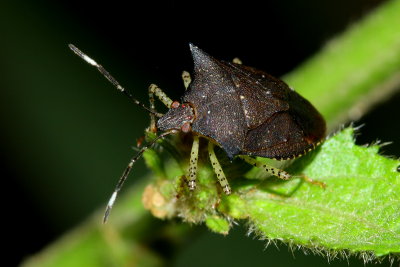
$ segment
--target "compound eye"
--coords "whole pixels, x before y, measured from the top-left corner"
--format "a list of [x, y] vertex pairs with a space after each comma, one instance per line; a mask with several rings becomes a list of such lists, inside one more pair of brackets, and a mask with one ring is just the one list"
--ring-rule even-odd
[[178, 108], [180, 105], [181, 104], [177, 101], [173, 101], [171, 105], [171, 108]]

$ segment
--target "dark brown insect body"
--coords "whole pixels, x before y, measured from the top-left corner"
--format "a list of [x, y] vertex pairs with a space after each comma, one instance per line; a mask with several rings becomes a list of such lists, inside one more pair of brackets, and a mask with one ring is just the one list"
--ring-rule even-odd
[[326, 129], [324, 120], [317, 110], [305, 99], [293, 90], [284, 82], [262, 71], [234, 63], [216, 60], [191, 44], [191, 49], [194, 61], [194, 79], [181, 99], [184, 104], [170, 109], [163, 117], [158, 120], [157, 126], [160, 130], [179, 129], [185, 124], [190, 123], [193, 132], [209, 139], [221, 146], [231, 159], [237, 155], [245, 155], [265, 157], [279, 159], [290, 159], [305, 153], [311, 149], [324, 138]]
[[[256, 69], [225, 61], [218, 61], [194, 46], [190, 45], [194, 61], [194, 78], [192, 82], [189, 73], [184, 72], [183, 77], [186, 90], [181, 100], [182, 104], [176, 101], [172, 101], [160, 88], [153, 84], [149, 88], [150, 108], [141, 103], [128, 92], [104, 68], [73, 45], [70, 45], [71, 50], [91, 65], [95, 67], [120, 91], [151, 113], [151, 121], [150, 128], [153, 132], [158, 130], [165, 131], [148, 145], [143, 147], [136, 156], [132, 158], [122, 175], [108, 203], [104, 218], [105, 222], [119, 192], [133, 165], [141, 156], [145, 150], [164, 137], [181, 131], [186, 133], [192, 131], [194, 135], [187, 176], [188, 185], [189, 189], [194, 190], [196, 186], [197, 165], [199, 149], [199, 136], [208, 139], [208, 151], [211, 164], [225, 193], [230, 195], [231, 191], [229, 184], [214, 152], [214, 144], [221, 146], [231, 160], [237, 155], [247, 162], [266, 171], [282, 179], [288, 179], [292, 176], [284, 171], [264, 164], [250, 156], [257, 156], [278, 159], [290, 159], [301, 155], [314, 148], [324, 138], [326, 129], [325, 121], [316, 109], [305, 99], [291, 89], [282, 81]], [[170, 109], [163, 115], [154, 110], [154, 95]]]

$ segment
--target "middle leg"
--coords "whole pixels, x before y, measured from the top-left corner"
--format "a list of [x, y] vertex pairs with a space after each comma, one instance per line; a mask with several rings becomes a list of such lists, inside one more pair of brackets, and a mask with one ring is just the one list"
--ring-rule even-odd
[[189, 72], [185, 71], [183, 71], [182, 76], [183, 81], [185, 89], [187, 90], [189, 85], [191, 82], [191, 77]]
[[219, 163], [214, 151], [214, 145], [212, 142], [208, 142], [208, 151], [210, 159], [213, 169], [217, 176], [219, 182], [225, 194], [230, 195], [231, 193], [231, 189], [224, 173]]

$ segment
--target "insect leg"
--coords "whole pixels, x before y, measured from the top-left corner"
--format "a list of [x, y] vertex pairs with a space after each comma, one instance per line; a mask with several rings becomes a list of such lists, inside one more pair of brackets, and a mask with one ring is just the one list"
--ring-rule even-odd
[[285, 171], [282, 170], [265, 164], [249, 156], [243, 155], [238, 156], [248, 163], [252, 165], [261, 169], [264, 169], [266, 172], [271, 174], [281, 179], [286, 180], [290, 179], [291, 177], [291, 175]]
[[191, 77], [189, 72], [185, 71], [183, 71], [182, 76], [183, 81], [184, 83], [185, 89], [188, 89], [188, 87], [191, 82]]
[[231, 61], [236, 64], [242, 65], [242, 61], [238, 58], [236, 57]]
[[151, 84], [149, 87], [149, 94], [152, 94], [158, 97], [158, 98], [163, 104], [169, 108], [170, 108], [173, 101], [156, 85], [155, 84]]
[[[154, 114], [150, 113], [150, 126], [149, 128], [150, 132], [156, 133], [157, 131], [155, 118]], [[155, 103], [154, 96], [154, 92], [152, 91], [153, 85], [152, 83], [149, 88], [149, 96], [150, 108], [155, 110], [155, 106], [154, 101]]]
[[193, 139], [193, 143], [191, 151], [188, 174], [189, 172], [188, 179], [188, 186], [190, 190], [194, 190], [196, 187], [197, 166], [198, 159], [199, 145], [199, 138], [198, 136], [194, 136]]
[[216, 173], [218, 180], [223, 190], [227, 195], [231, 194], [231, 189], [224, 173], [219, 163], [214, 151], [214, 145], [212, 142], [208, 142], [208, 150], [211, 163], [215, 173]]
[[[160, 101], [169, 108], [170, 108], [173, 101], [156, 85], [152, 83], [149, 87], [149, 95], [150, 107], [151, 109], [155, 109], [154, 101], [154, 95], [157, 96]], [[150, 114], [150, 131], [152, 132], [156, 132], [156, 126], [155, 115], [151, 113]]]
[[326, 184], [320, 181], [314, 180], [304, 175], [294, 176], [293, 176], [288, 173], [287, 172], [277, 168], [272, 167], [261, 162], [251, 157], [243, 155], [239, 156], [239, 157], [246, 161], [248, 163], [252, 165], [261, 169], [263, 169], [267, 172], [281, 179], [286, 180], [287, 180], [293, 177], [298, 177], [302, 179], [306, 182], [310, 184], [316, 185], [322, 188], [326, 188]]

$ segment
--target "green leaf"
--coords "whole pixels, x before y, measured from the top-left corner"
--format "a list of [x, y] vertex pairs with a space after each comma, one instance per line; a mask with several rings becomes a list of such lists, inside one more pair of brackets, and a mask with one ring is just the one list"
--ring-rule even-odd
[[[283, 181], [273, 178], [249, 180], [243, 177], [250, 173], [255, 174], [259, 172], [259, 177], [267, 177], [263, 170], [255, 169], [242, 172], [242, 176], [235, 179], [230, 179], [234, 193], [230, 196], [222, 196], [208, 162], [203, 162], [199, 173], [198, 188], [195, 192], [182, 191], [179, 198], [170, 193], [164, 194], [165, 202], [169, 209], [169, 215], [174, 213], [191, 222], [205, 222], [212, 231], [226, 234], [229, 228], [226, 222], [236, 219], [248, 218], [252, 228], [262, 239], [279, 240], [290, 244], [301, 245], [307, 248], [329, 251], [329, 254], [345, 250], [351, 253], [366, 253], [375, 257], [400, 252], [400, 173], [396, 171], [400, 161], [388, 158], [378, 155], [379, 145], [366, 147], [354, 145], [353, 137], [354, 128], [347, 128], [329, 139], [316, 150], [297, 160], [286, 170], [293, 175], [303, 175], [326, 184], [325, 188], [306, 182], [300, 178], [295, 178], [290, 181]], [[236, 166], [241, 162], [223, 162], [224, 168], [229, 173], [233, 166], [238, 173]], [[171, 186], [164, 182], [158, 191], [166, 192], [163, 188]], [[173, 184], [181, 178], [177, 177], [168, 180]]]
[[165, 177], [165, 169], [163, 163], [161, 159], [154, 154], [158, 153], [152, 149], [148, 149], [143, 153], [143, 157], [145, 160], [147, 166], [152, 169], [155, 174], [159, 177]]
[[[277, 239], [311, 248], [316, 247], [328, 250], [338, 250], [345, 249], [351, 252], [364, 252], [369, 251], [378, 256], [400, 252], [400, 174], [396, 171], [399, 161], [378, 155], [379, 146], [363, 147], [353, 145], [353, 128], [348, 128], [327, 141], [322, 145], [321, 149], [297, 161], [290, 169], [297, 169], [310, 178], [325, 182], [327, 186], [325, 190], [311, 184], [294, 181], [277, 185], [266, 182], [257, 189], [242, 196], [245, 201], [249, 218], [260, 236], [270, 239]], [[285, 190], [292, 193], [286, 196], [272, 193], [275, 189], [279, 191]]]
[[208, 217], [205, 221], [207, 227], [214, 232], [226, 235], [229, 231], [230, 226], [228, 220], [227, 220], [224, 218], [218, 216], [214, 216], [212, 217]]

